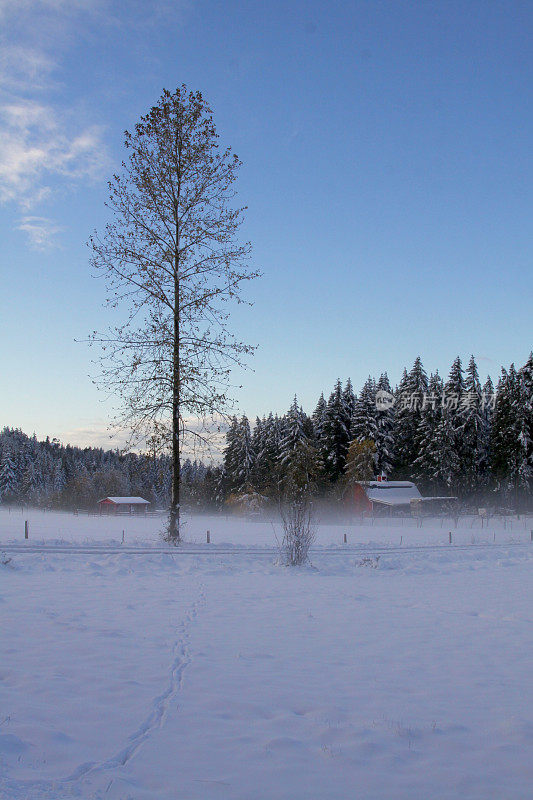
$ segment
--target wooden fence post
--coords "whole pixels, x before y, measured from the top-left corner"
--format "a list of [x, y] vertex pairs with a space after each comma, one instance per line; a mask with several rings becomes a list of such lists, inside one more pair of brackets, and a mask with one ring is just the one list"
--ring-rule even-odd
[[206, 538], [207, 540], [207, 544], [210, 544], [210, 532], [211, 531], [207, 530], [207, 534]]
[[449, 535], [449, 544], [452, 544], [452, 533], [450, 530]]
[[27, 520], [25, 522], [25, 539], [28, 539], [29, 537], [29, 524]]
[[348, 534], [344, 533], [344, 544], [347, 544], [347, 535]]

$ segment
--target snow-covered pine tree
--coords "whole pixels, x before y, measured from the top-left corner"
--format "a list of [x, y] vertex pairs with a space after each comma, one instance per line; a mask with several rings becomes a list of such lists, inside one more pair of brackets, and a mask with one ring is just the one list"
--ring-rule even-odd
[[300, 408], [302, 415], [302, 419], [303, 429], [305, 434], [309, 440], [315, 447], [319, 444], [316, 439], [312, 417], [306, 414], [302, 407]]
[[248, 419], [244, 414], [240, 421], [234, 416], [231, 421], [230, 426], [226, 434], [226, 446], [224, 452], [224, 475], [227, 492], [242, 491], [251, 481], [255, 458], [252, 443], [252, 436]]
[[5, 446], [0, 465], [0, 502], [6, 503], [15, 501], [17, 499], [19, 483], [16, 471], [15, 460], [12, 456], [10, 450]]
[[26, 503], [32, 504], [37, 502], [39, 497], [38, 484], [38, 480], [35, 467], [35, 461], [31, 458], [27, 458], [25, 466], [22, 474], [21, 487], [21, 500]]
[[520, 369], [518, 374], [520, 387], [519, 426], [520, 430], [521, 458], [519, 469], [519, 482], [527, 494], [533, 493], [533, 351], [524, 366]]
[[319, 472], [319, 458], [318, 453], [308, 433], [313, 431], [308, 419], [299, 405], [296, 396], [285, 417], [284, 434], [280, 444], [280, 463], [284, 494], [292, 497], [306, 495], [313, 491], [316, 486]]
[[333, 483], [337, 482], [344, 472], [347, 451], [350, 439], [350, 434], [346, 422], [342, 385], [340, 380], [338, 380], [328, 402], [324, 418], [322, 433], [319, 445], [321, 459], [324, 466], [324, 472], [328, 480]]
[[252, 444], [257, 457], [263, 448], [264, 432], [264, 427], [266, 421], [264, 416], [262, 419], [257, 416], [252, 434]]
[[306, 436], [304, 432], [304, 418], [302, 410], [299, 406], [296, 395], [291, 406], [285, 417], [284, 434], [281, 443], [280, 461], [284, 466], [290, 460], [292, 453], [296, 450], [300, 443]]
[[438, 486], [442, 486], [444, 490], [451, 492], [456, 495], [460, 492], [461, 486], [460, 482], [461, 466], [457, 451], [453, 420], [450, 409], [444, 406], [435, 433], [435, 461], [436, 467], [434, 475]]
[[[488, 443], [494, 408], [495, 400], [495, 389], [491, 377], [488, 376], [482, 390], [482, 397], [485, 425], [485, 434], [487, 442]], [[488, 444], [487, 445], [487, 453], [488, 451]]]
[[362, 441], [367, 440], [375, 441], [377, 433], [377, 429], [376, 418], [377, 414], [376, 403], [376, 385], [373, 378], [369, 375], [359, 395], [355, 400], [350, 426], [350, 435], [351, 441], [356, 440]]
[[215, 467], [208, 467], [204, 476], [203, 489], [203, 500], [207, 508], [215, 508], [220, 505], [220, 502], [218, 492], [218, 487], [221, 477], [222, 469], [219, 465]]
[[474, 356], [472, 355], [465, 373], [464, 388], [462, 400], [462, 416], [460, 436], [462, 459], [462, 466], [461, 470], [464, 483], [464, 488], [467, 493], [476, 493], [486, 481], [488, 469], [486, 439], [486, 421], [482, 391], [477, 367]]
[[279, 479], [280, 464], [281, 442], [283, 426], [278, 416], [274, 416], [271, 411], [267, 418], [261, 421], [260, 450], [255, 450], [256, 456], [256, 464], [254, 472], [256, 490], [269, 496], [277, 496]]
[[353, 389], [352, 383], [350, 378], [348, 378], [343, 393], [343, 403], [345, 415], [345, 420], [347, 429], [350, 430], [355, 409], [356, 399]]
[[314, 431], [314, 437], [317, 442], [319, 442], [322, 436], [324, 420], [327, 406], [323, 393], [321, 394], [316, 407], [311, 417]]
[[491, 434], [490, 448], [492, 473], [504, 503], [517, 505], [520, 480], [519, 468], [523, 457], [523, 446], [520, 438], [521, 428], [519, 410], [521, 400], [520, 383], [514, 364], [512, 364], [507, 372], [503, 367], [497, 389]]
[[414, 464], [419, 455], [419, 443], [417, 437], [425, 397], [428, 393], [428, 379], [419, 355], [415, 361], [411, 370], [408, 374], [405, 370], [396, 394], [394, 439], [395, 443], [395, 473], [399, 478], [411, 479], [415, 469]]
[[465, 388], [461, 358], [457, 356], [453, 362], [444, 389], [443, 406], [443, 428], [444, 440], [441, 455], [447, 461], [441, 461], [441, 471], [446, 477], [446, 483], [456, 494], [465, 494], [464, 476], [465, 470], [465, 456], [462, 438], [465, 422], [465, 409], [463, 403]]
[[465, 418], [463, 404], [463, 397], [465, 389], [464, 380], [464, 372], [461, 360], [458, 355], [454, 360], [451, 367], [448, 378], [445, 384], [445, 396], [444, 401], [449, 413], [449, 418], [454, 434], [456, 449], [460, 464], [460, 468], [462, 471], [463, 463], [463, 456], [461, 442], [462, 432], [464, 425]]
[[253, 486], [258, 489], [262, 482], [262, 460], [265, 443], [265, 429], [266, 421], [264, 416], [262, 420], [257, 416], [252, 434], [252, 447], [255, 455], [252, 482]]
[[38, 472], [39, 486], [39, 500], [50, 498], [54, 492], [53, 483], [53, 479], [55, 459], [53, 457], [46, 449], [40, 447], [39, 452], [39, 468]]
[[446, 400], [447, 407], [453, 410], [459, 410], [463, 394], [465, 390], [464, 374], [461, 359], [458, 355], [454, 360], [450, 369], [449, 376], [445, 384]]
[[246, 415], [243, 415], [240, 420], [238, 432], [238, 445], [237, 456], [239, 464], [239, 478], [243, 488], [250, 483], [254, 464], [255, 456], [252, 444], [252, 436], [249, 421]]
[[[393, 404], [390, 408], [376, 408], [375, 424], [376, 428], [374, 441], [376, 445], [376, 452], [375, 456], [377, 473], [390, 476], [393, 468], [394, 456], [394, 416], [395, 412]], [[392, 396], [392, 389], [386, 372], [381, 374], [376, 388], [377, 390], [386, 392]]]
[[393, 392], [394, 396], [394, 407], [395, 411], [393, 432], [394, 448], [394, 453], [393, 470], [396, 477], [402, 477], [407, 461], [408, 429], [407, 421], [408, 399], [408, 388], [409, 376], [406, 368], [404, 367], [400, 381]]
[[239, 484], [239, 475], [240, 465], [238, 460], [239, 456], [238, 448], [239, 426], [239, 422], [236, 416], [232, 416], [229, 427], [226, 433], [226, 442], [224, 450], [223, 467], [223, 480], [227, 491], [233, 491]]
[[436, 493], [439, 476], [439, 459], [442, 454], [440, 444], [438, 440], [439, 426], [442, 420], [442, 412], [443, 383], [437, 371], [430, 376], [428, 383], [428, 394], [422, 406], [420, 418], [416, 432], [416, 445], [418, 454], [414, 462], [414, 470], [413, 474], [416, 480], [420, 481], [423, 487], [431, 487], [431, 492]]

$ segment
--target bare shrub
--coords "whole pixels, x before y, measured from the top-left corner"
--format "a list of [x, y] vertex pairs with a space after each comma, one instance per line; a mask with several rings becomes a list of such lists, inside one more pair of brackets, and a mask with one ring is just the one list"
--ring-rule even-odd
[[301, 566], [309, 561], [309, 550], [316, 538], [316, 533], [313, 527], [311, 505], [307, 499], [295, 499], [280, 508], [283, 528], [283, 537], [279, 546], [280, 550], [280, 560], [287, 566]]
[[359, 567], [370, 567], [376, 569], [380, 566], [379, 565], [380, 555], [373, 557], [365, 557], [360, 560], [357, 565]]

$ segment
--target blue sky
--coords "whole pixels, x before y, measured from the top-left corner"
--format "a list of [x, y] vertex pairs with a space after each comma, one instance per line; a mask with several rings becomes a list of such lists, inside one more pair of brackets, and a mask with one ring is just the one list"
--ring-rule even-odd
[[532, 263], [532, 5], [528, 2], [379, 2], [180, 2], [112, 2], [105, 0], [0, 0], [0, 334], [0, 423], [78, 443], [105, 442], [114, 404], [91, 384], [91, 351], [81, 339], [112, 321], [103, 306], [105, 286], [91, 275], [85, 243], [92, 229], [105, 224], [106, 181], [122, 159], [122, 133], [155, 103], [163, 89], [183, 83], [202, 91], [212, 106], [222, 142], [231, 145], [244, 162], [239, 181], [239, 200], [249, 208], [243, 234], [253, 242], [255, 263], [265, 275], [246, 289], [255, 307], [240, 306], [231, 317], [237, 336], [260, 346], [249, 372], [235, 376], [239, 405], [249, 416], [287, 409], [295, 392], [309, 412], [321, 391], [329, 392], [336, 378], [351, 376], [357, 390], [368, 375], [387, 370], [394, 383], [420, 353], [427, 369], [446, 373], [454, 357], [475, 354], [482, 374], [497, 377], [501, 364], [524, 363], [531, 349]]

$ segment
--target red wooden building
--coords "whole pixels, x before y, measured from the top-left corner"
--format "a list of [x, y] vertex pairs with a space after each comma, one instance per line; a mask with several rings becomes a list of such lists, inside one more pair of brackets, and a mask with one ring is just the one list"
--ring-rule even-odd
[[440, 510], [444, 505], [457, 501], [457, 497], [438, 496], [423, 497], [415, 484], [410, 481], [388, 481], [381, 478], [375, 481], [364, 481], [355, 483], [347, 488], [344, 494], [345, 507], [357, 513], [370, 512], [374, 513], [400, 511], [415, 512], [420, 513], [424, 508], [424, 513]]
[[98, 502], [99, 510], [100, 514], [115, 514], [119, 513], [126, 514], [146, 513], [147, 508], [150, 504], [149, 501], [137, 496], [123, 497], [118, 497], [114, 496], [104, 498]]

